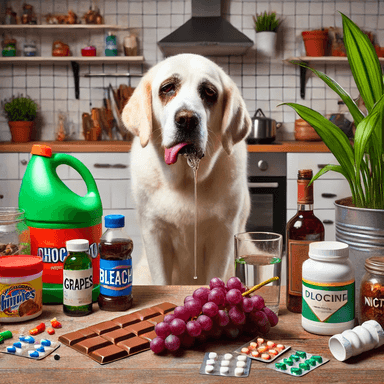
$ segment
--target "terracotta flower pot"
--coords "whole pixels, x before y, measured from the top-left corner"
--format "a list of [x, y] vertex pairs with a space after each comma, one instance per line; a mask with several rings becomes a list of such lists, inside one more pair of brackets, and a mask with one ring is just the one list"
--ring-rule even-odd
[[307, 56], [319, 57], [320, 56], [325, 56], [327, 48], [328, 42], [328, 30], [315, 30], [311, 31], [303, 31], [302, 34]]
[[34, 121], [10, 121], [8, 122], [10, 129], [12, 138], [12, 142], [29, 142], [31, 139], [32, 130], [33, 130], [35, 123]]

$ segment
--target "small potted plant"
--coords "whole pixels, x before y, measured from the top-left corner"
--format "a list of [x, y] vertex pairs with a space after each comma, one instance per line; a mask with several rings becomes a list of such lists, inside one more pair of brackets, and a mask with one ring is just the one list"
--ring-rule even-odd
[[31, 133], [34, 128], [38, 107], [37, 103], [28, 96], [19, 95], [10, 99], [5, 99], [1, 104], [4, 116], [7, 118], [10, 129], [13, 142], [27, 142], [31, 140]]
[[256, 38], [256, 48], [258, 52], [268, 57], [272, 57], [276, 55], [276, 47], [277, 31], [281, 21], [276, 18], [276, 12], [266, 12], [257, 14], [253, 18], [255, 24]]

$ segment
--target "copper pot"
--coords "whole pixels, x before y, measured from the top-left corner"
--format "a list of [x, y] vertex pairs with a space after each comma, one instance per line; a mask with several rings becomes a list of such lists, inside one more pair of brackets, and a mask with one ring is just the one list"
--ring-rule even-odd
[[313, 127], [303, 119], [297, 119], [295, 122], [295, 139], [299, 141], [320, 141], [322, 140]]

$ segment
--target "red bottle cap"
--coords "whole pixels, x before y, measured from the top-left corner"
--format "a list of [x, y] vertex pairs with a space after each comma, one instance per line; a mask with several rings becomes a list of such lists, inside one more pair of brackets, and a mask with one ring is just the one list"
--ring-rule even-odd
[[38, 144], [34, 144], [32, 147], [31, 152], [32, 155], [37, 155], [47, 157], [52, 157], [52, 150], [49, 146], [45, 145]]
[[15, 255], [11, 256], [6, 256], [0, 257], [0, 277], [21, 277], [33, 275], [42, 272], [43, 268], [43, 263], [42, 258], [38, 256], [22, 255]]

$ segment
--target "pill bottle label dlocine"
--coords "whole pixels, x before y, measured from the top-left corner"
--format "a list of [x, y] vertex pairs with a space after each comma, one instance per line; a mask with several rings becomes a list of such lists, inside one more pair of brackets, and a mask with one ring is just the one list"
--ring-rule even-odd
[[112, 260], [100, 259], [100, 294], [108, 296], [124, 296], [132, 294], [132, 259], [122, 260]]
[[77, 306], [86, 305], [92, 302], [92, 295], [93, 281], [92, 268], [81, 270], [63, 270], [63, 304], [71, 306]]
[[313, 282], [303, 279], [302, 282], [302, 316], [307, 319], [319, 323], [342, 323], [352, 321], [355, 316], [355, 302], [354, 298], [355, 290], [355, 284], [354, 280], [336, 283], [321, 283]]

